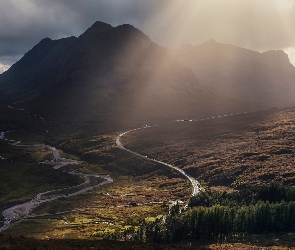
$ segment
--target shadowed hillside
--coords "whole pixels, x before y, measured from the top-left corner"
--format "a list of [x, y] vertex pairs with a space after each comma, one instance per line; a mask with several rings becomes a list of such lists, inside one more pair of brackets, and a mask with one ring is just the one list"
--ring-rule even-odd
[[239, 99], [243, 101], [248, 101], [255, 104], [257, 108], [270, 107], [284, 107], [294, 105], [295, 101], [294, 95], [295, 93], [295, 68], [290, 62], [286, 53], [282, 51], [269, 51], [262, 53], [240, 48], [235, 46], [223, 44], [211, 40], [197, 46], [185, 45], [175, 51], [175, 55], [187, 66], [193, 70], [198, 80], [208, 87], [215, 88], [225, 94]]
[[273, 107], [281, 107], [293, 105], [295, 71], [285, 53], [278, 51], [272, 51], [261, 54], [229, 45], [225, 45], [210, 41], [195, 47], [187, 45], [178, 50], [175, 57], [164, 48], [151, 41], [144, 33], [130, 25], [122, 25], [115, 27], [101, 22], [97, 22], [78, 37], [71, 37], [58, 40], [43, 39], [6, 72], [0, 75], [1, 102], [27, 109], [31, 111], [54, 121], [67, 122], [92, 122], [103, 121], [119, 129], [126, 125], [153, 123], [159, 120], [194, 118], [204, 116], [218, 115], [224, 112], [241, 112]]
[[150, 38], [137, 29], [130, 25], [121, 25], [116, 28], [102, 22], [97, 22], [78, 38], [72, 37], [58, 40], [44, 39], [33, 48], [18, 62], [0, 76], [1, 101], [29, 109], [34, 112], [53, 120], [66, 121], [85, 121], [112, 120], [113, 124], [126, 123], [148, 122], [159, 119], [189, 117], [208, 113], [217, 114], [223, 110], [234, 109], [239, 110], [240, 102], [220, 94], [214, 89], [205, 88], [196, 78], [192, 70], [184, 66], [162, 47], [152, 42]]

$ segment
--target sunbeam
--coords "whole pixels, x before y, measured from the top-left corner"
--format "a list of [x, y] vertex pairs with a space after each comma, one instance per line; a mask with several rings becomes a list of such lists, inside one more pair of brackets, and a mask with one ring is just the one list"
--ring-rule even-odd
[[194, 44], [198, 44], [211, 39], [224, 43], [231, 44], [259, 51], [264, 51], [272, 49], [284, 49], [290, 47], [295, 47], [294, 26], [294, 19], [295, 13], [294, 2], [286, 0], [280, 1], [275, 0], [271, 1], [264, 0], [260, 1], [251, 0], [249, 1], [238, 1], [230, 0], [221, 2], [216, 0], [211, 1], [195, 0], [181, 1], [173, 0], [171, 1], [164, 1], [162, 8], [153, 13], [150, 19], [146, 21], [144, 30], [156, 41], [160, 41], [166, 46], [172, 47], [181, 43], [186, 42]]

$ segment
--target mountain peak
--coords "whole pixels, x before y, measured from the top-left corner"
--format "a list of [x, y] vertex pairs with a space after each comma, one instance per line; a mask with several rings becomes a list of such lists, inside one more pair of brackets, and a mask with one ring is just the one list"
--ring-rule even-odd
[[199, 46], [203, 45], [204, 46], [217, 46], [215, 45], [220, 44], [213, 39], [211, 39], [207, 41], [200, 44], [199, 45]]
[[277, 61], [281, 63], [289, 63], [291, 64], [287, 53], [286, 53], [282, 50], [272, 50], [264, 52], [261, 54], [268, 60], [274, 61]]
[[109, 24], [104, 22], [98, 21], [96, 21], [91, 27], [86, 30], [95, 29], [97, 30], [98, 29], [108, 29], [113, 27]]
[[289, 56], [282, 50], [271, 50], [261, 53], [266, 56], [275, 57], [287, 58]]
[[94, 37], [101, 33], [102, 32], [107, 30], [113, 28], [111, 25], [100, 21], [96, 21], [93, 25], [84, 32], [79, 38], [82, 37]]
[[[120, 37], [131, 38], [131, 37], [134, 39], [136, 38], [151, 41], [151, 39], [145, 34], [140, 30], [132, 25], [128, 24], [122, 24], [124, 25], [120, 25], [114, 28], [116, 34], [122, 36]], [[136, 40], [132, 40], [134, 41]]]
[[51, 44], [53, 40], [47, 37], [48, 38], [44, 38], [35, 46], [43, 46], [47, 44]]
[[118, 26], [115, 28], [124, 29], [136, 29], [133, 25], [129, 24], [123, 24]]
[[39, 42], [48, 42], [53, 41], [51, 39], [47, 37], [48, 38], [44, 38]]
[[132, 25], [130, 24], [122, 24], [124, 25], [120, 25], [116, 27], [117, 30], [121, 30], [125, 32], [136, 32], [142, 34], [146, 36], [143, 32]]
[[211, 39], [206, 42], [205, 43], [213, 44], [217, 44], [217, 42], [213, 39]]

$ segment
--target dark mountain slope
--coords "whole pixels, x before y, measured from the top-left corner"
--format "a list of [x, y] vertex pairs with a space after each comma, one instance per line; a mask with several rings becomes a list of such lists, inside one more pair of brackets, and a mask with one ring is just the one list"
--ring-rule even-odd
[[54, 75], [60, 72], [60, 68], [62, 65], [63, 56], [67, 55], [68, 48], [72, 46], [76, 38], [73, 37], [54, 41], [48, 38], [41, 40], [33, 49], [26, 53], [22, 59], [15, 64], [6, 72], [2, 74], [0, 80], [4, 89], [3, 91], [6, 95], [8, 100], [13, 101], [19, 101], [33, 98], [41, 92], [45, 91], [54, 81]]
[[55, 120], [86, 121], [109, 120], [132, 123], [146, 121], [153, 119], [176, 118], [210, 113], [216, 113], [224, 106], [228, 107], [235, 106], [233, 101], [229, 101], [222, 97], [214, 90], [207, 90], [198, 83], [192, 71], [181, 64], [163, 48], [154, 43], [144, 33], [130, 25], [123, 25], [115, 27], [103, 23], [97, 22], [77, 39], [73, 37], [54, 41], [45, 38], [6, 72], [0, 76], [0, 87], [5, 96], [1, 99], [7, 103], [19, 103], [19, 107], [24, 107]]
[[211, 40], [198, 46], [184, 45], [174, 53], [186, 66], [192, 68], [199, 81], [208, 86], [214, 87], [220, 91], [236, 98], [254, 103], [259, 107], [269, 107], [274, 106], [281, 107], [295, 105], [295, 69], [289, 61], [288, 56], [282, 51], [271, 51], [260, 53], [246, 49], [239, 48], [235, 46], [222, 44]]
[[150, 38], [137, 29], [130, 25], [122, 25], [115, 27], [101, 22], [97, 22], [77, 38], [73, 37], [58, 40], [44, 39], [31, 50], [18, 62], [0, 76], [0, 102], [25, 108], [53, 120], [66, 121], [104, 121], [111, 120], [113, 124], [129, 124], [150, 122], [161, 119], [172, 118], [196, 118], [202, 116], [218, 115], [223, 112], [239, 112], [272, 107], [278, 107], [294, 105], [294, 81], [295, 77], [294, 68], [290, 63], [285, 53], [278, 51], [260, 53], [210, 41], [198, 46], [184, 46], [176, 52], [175, 58], [162, 47], [152, 42]]

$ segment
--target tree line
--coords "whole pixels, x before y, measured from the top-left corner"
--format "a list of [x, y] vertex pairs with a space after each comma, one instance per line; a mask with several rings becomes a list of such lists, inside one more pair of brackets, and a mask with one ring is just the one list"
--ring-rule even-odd
[[145, 234], [147, 242], [164, 243], [174, 243], [201, 240], [222, 240], [228, 237], [242, 237], [249, 233], [255, 234], [273, 232], [286, 232], [295, 230], [295, 201], [287, 202], [283, 201], [279, 203], [273, 203], [260, 201], [252, 205], [244, 205], [240, 207], [234, 206], [234, 207], [218, 205], [214, 205], [211, 207], [196, 207], [189, 209], [185, 212], [168, 217], [164, 223], [159, 220], [145, 226]]
[[231, 193], [219, 192], [204, 192], [192, 198], [189, 203], [189, 208], [185, 211], [181, 211], [177, 203], [170, 211], [170, 214], [153, 222], [148, 223], [142, 222], [140, 228], [129, 228], [124, 234], [123, 240], [136, 240], [155, 243], [169, 243], [192, 242], [202, 240], [215, 240], [222, 241], [228, 237], [235, 238], [241, 238], [248, 234], [253, 234], [283, 232], [295, 231], [295, 189], [276, 183], [267, 186], [246, 189]]

